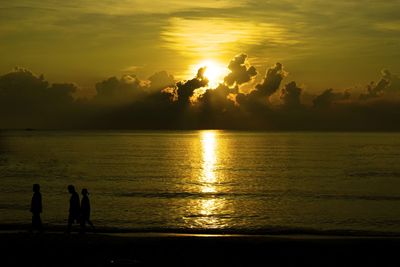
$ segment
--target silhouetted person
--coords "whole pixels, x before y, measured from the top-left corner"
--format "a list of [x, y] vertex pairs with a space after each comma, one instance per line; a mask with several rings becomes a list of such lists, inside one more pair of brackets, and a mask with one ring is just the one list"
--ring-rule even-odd
[[40, 185], [38, 184], [33, 184], [33, 189], [32, 187], [33, 192], [33, 196], [32, 196], [30, 212], [32, 213], [32, 230], [37, 230], [40, 232], [43, 230], [42, 225], [42, 223], [40, 215], [42, 212], [42, 197], [40, 191]]
[[73, 185], [69, 185], [68, 188], [69, 193], [71, 194], [70, 201], [69, 211], [68, 222], [67, 233], [70, 233], [71, 228], [73, 223], [75, 222], [79, 223], [80, 215], [80, 202], [78, 193], [75, 191], [75, 187]]
[[80, 220], [81, 226], [81, 232], [85, 232], [86, 228], [86, 221], [94, 230], [94, 226], [90, 219], [90, 212], [91, 210], [90, 205], [90, 201], [88, 197], [89, 193], [87, 189], [85, 188], [80, 192], [82, 193], [81, 208], [81, 222]]

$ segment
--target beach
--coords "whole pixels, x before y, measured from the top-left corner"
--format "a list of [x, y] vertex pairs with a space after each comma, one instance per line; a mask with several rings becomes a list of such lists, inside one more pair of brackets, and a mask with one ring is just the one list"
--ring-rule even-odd
[[[0, 152], [0, 236], [1, 266], [396, 266], [400, 235], [399, 183], [400, 171], [400, 135], [396, 133], [273, 133], [218, 131], [153, 132], [105, 131], [71, 132], [55, 131], [10, 131], [2, 133]], [[90, 192], [91, 218], [96, 228], [96, 233], [79, 234], [79, 225], [75, 225], [71, 234], [65, 234], [69, 209], [70, 195], [66, 189], [69, 184], [74, 185], [79, 193], [84, 187]], [[41, 234], [29, 233], [32, 215], [29, 211], [32, 194], [32, 184], [39, 183], [44, 204], [41, 216], [45, 232]]]
[[235, 235], [167, 233], [93, 233], [81, 234], [77, 233], [67, 234], [60, 232], [30, 233], [19, 230], [15, 231], [8, 230], [0, 233], [0, 248], [2, 252], [2, 266], [395, 266], [398, 261], [397, 253], [400, 243], [400, 237], [374, 236], [346, 236], [296, 235]]

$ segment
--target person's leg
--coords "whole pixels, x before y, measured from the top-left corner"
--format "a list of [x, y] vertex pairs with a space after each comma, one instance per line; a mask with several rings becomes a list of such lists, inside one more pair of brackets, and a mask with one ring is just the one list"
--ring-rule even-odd
[[30, 232], [33, 232], [35, 229], [36, 218], [34, 212], [32, 215], [32, 220]]
[[39, 214], [35, 213], [33, 213], [32, 216], [32, 231], [37, 230], [41, 230], [39, 229], [40, 219]]
[[72, 225], [74, 221], [74, 219], [72, 215], [73, 214], [69, 214], [68, 220], [67, 231], [65, 232], [70, 233]]
[[80, 221], [81, 230], [80, 228], [81, 233], [85, 233], [86, 229], [86, 220], [85, 218], [81, 218]]
[[37, 228], [40, 233], [41, 231], [42, 233], [43, 229], [40, 213], [39, 212], [37, 215]]

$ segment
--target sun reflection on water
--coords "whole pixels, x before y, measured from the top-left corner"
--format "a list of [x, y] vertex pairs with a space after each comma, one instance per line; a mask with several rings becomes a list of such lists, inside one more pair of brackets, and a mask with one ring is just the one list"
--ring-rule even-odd
[[186, 225], [191, 228], [208, 229], [225, 228], [229, 222], [229, 215], [232, 211], [227, 209], [227, 200], [219, 193], [223, 193], [223, 184], [225, 177], [218, 169], [221, 163], [219, 156], [224, 153], [224, 147], [219, 139], [221, 135], [219, 131], [209, 130], [205, 131], [200, 131], [198, 137], [198, 142], [196, 142], [196, 151], [199, 152], [197, 159], [199, 168], [192, 178], [192, 185], [191, 189], [197, 197], [189, 200], [186, 206], [186, 215], [182, 218], [186, 221]]
[[202, 155], [202, 159], [201, 172], [198, 179], [201, 185], [199, 189], [204, 195], [201, 199], [197, 200], [192, 212], [197, 215], [193, 226], [204, 228], [219, 228], [224, 226], [220, 219], [220, 215], [225, 204], [225, 200], [214, 195], [218, 193], [218, 176], [216, 173], [216, 167], [218, 163], [218, 133], [215, 131], [204, 131], [200, 133], [200, 139]]
[[201, 136], [202, 152], [203, 150], [202, 157], [203, 162], [202, 167], [202, 172], [201, 179], [202, 187], [201, 191], [204, 193], [212, 193], [216, 192], [214, 184], [217, 181], [215, 173], [215, 165], [217, 160], [216, 151], [216, 133], [213, 131], [206, 131], [202, 132]]

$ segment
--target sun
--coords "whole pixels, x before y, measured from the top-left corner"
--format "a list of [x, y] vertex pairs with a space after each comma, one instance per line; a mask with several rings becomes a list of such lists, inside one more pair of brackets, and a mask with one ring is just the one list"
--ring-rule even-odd
[[197, 73], [198, 69], [202, 67], [206, 67], [206, 69], [204, 75], [209, 81], [208, 86], [210, 88], [215, 88], [221, 83], [224, 81], [224, 77], [229, 73], [229, 71], [225, 65], [216, 61], [212, 60], [204, 60], [199, 63], [200, 64], [193, 65], [192, 73]]

